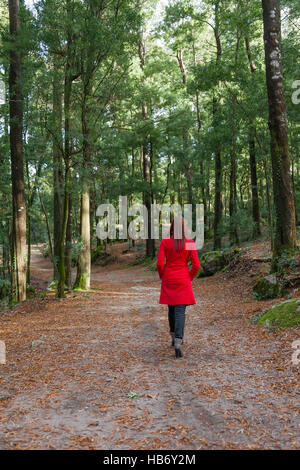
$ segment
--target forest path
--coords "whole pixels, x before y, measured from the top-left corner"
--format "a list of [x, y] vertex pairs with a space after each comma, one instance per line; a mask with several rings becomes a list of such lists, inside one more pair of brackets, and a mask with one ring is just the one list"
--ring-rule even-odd
[[[185, 358], [176, 360], [169, 341], [166, 307], [158, 304], [160, 283], [157, 275], [146, 268], [113, 265], [93, 268], [92, 287], [98, 290], [85, 293], [73, 292], [61, 301], [50, 294], [44, 299], [37, 298], [29, 300], [0, 316], [0, 339], [6, 341], [8, 364], [0, 366], [0, 449], [48, 449], [207, 449], [265, 448], [276, 449], [300, 447], [299, 417], [299, 368], [291, 363], [292, 341], [299, 338], [299, 328], [272, 333], [249, 323], [250, 316], [275, 301], [255, 302], [252, 295], [253, 274], [250, 267], [246, 272], [221, 273], [211, 278], [195, 280], [193, 284], [198, 305], [188, 307], [185, 337]], [[36, 252], [33, 256], [33, 272], [41, 281], [48, 282], [52, 272], [51, 265]]]

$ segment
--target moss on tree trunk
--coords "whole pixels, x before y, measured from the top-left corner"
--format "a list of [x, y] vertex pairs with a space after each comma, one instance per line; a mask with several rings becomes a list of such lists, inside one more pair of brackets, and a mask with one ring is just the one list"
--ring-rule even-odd
[[296, 234], [294, 200], [291, 186], [288, 133], [284, 87], [282, 71], [281, 48], [281, 35], [280, 8], [278, 0], [263, 0], [264, 38], [266, 66], [266, 73], [269, 107], [269, 123], [271, 143], [271, 157], [272, 163], [273, 185], [275, 220], [275, 228], [273, 250], [273, 258], [272, 269], [277, 272], [278, 266], [278, 262], [283, 252], [293, 254], [296, 246]]

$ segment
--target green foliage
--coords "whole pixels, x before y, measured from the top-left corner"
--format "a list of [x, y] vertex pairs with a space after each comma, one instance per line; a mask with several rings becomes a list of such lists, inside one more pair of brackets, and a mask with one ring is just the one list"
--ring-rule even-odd
[[99, 256], [103, 255], [104, 251], [104, 245], [101, 244], [92, 249], [91, 254], [91, 262], [93, 263], [97, 260]]
[[291, 255], [289, 251], [284, 251], [281, 256], [278, 262], [278, 273], [284, 274], [288, 269], [297, 267], [297, 260], [296, 255], [292, 256]]
[[26, 292], [26, 297], [29, 298], [34, 298], [36, 295], [36, 290], [33, 286], [29, 285], [27, 285]]
[[131, 266], [148, 265], [150, 264], [150, 266], [149, 266], [151, 270], [154, 270], [154, 266], [152, 258], [148, 257], [144, 255], [138, 255], [140, 256], [136, 256], [135, 260], [130, 263]]
[[49, 243], [45, 243], [41, 248], [41, 252], [44, 258], [45, 258], [49, 257], [51, 253], [50, 252], [50, 248]]
[[154, 261], [151, 265], [150, 263], [149, 269], [154, 272], [158, 271], [157, 270], [157, 262], [155, 259], [155, 263]]
[[71, 263], [72, 267], [75, 267], [77, 264], [80, 253], [83, 247], [83, 242], [81, 241], [76, 241], [73, 243], [71, 243]]
[[138, 393], [134, 392], [128, 392], [126, 396], [131, 399], [135, 399], [140, 397], [140, 395]]
[[10, 295], [11, 285], [10, 281], [6, 279], [0, 279], [0, 301], [8, 299]]
[[[255, 151], [261, 223], [267, 237], [271, 239], [273, 227], [270, 215], [274, 220], [263, 33], [261, 1], [220, 1], [217, 17], [214, 1], [175, 0], [164, 2], [165, 7], [154, 15], [157, 2], [130, 0], [105, 2], [44, 0], [35, 3], [36, 15], [21, 2], [21, 32], [18, 45], [23, 57], [22, 77], [24, 118], [23, 145], [27, 209], [31, 225], [31, 243], [45, 243], [43, 255], [50, 256], [49, 237], [39, 195], [44, 203], [52, 239], [54, 226], [53, 209], [53, 143], [58, 144], [61, 160], [62, 180], [59, 196], [64, 197], [65, 154], [66, 136], [71, 143], [72, 266], [76, 265], [82, 245], [79, 241], [80, 233], [80, 200], [84, 177], [88, 180], [91, 199], [91, 243], [95, 243], [96, 210], [99, 203], [108, 202], [117, 207], [119, 195], [127, 195], [130, 203], [141, 203], [148, 190], [154, 203], [169, 203], [206, 202], [206, 239], [213, 238], [214, 211], [216, 182], [215, 163], [217, 151], [221, 154], [222, 218], [216, 230], [226, 246], [230, 227], [235, 226], [241, 242], [251, 240], [253, 229], [251, 178], [249, 159], [249, 135], [255, 131]], [[298, 223], [300, 219], [300, 199], [299, 106], [292, 103], [293, 84], [300, 74], [299, 44], [300, 36], [298, 25], [300, 12], [298, 0], [282, 1], [283, 17], [282, 52], [287, 106], [294, 195]], [[0, 106], [0, 215], [0, 242], [6, 253], [10, 253], [12, 221], [10, 170], [9, 109], [7, 102]], [[1, 0], [0, 74], [8, 90], [10, 42], [8, 24], [7, 3]], [[53, 93], [54, 83], [58, 88], [64, 112], [66, 66], [72, 76], [70, 104], [70, 130], [66, 132], [63, 112], [62, 119], [53, 112]], [[231, 160], [233, 149], [233, 128], [236, 134], [236, 209], [233, 215], [229, 215]], [[145, 180], [141, 148], [147, 147], [151, 180], [150, 189]], [[111, 259], [101, 245], [92, 251], [91, 260], [106, 263]], [[278, 266], [280, 274], [295, 267], [293, 257], [283, 254]], [[90, 153], [88, 166], [83, 163], [83, 145], [88, 141]], [[222, 55], [217, 60], [215, 32], [218, 28]], [[5, 269], [14, 268], [16, 263], [7, 256]], [[139, 53], [143, 47], [145, 54], [143, 67]], [[83, 109], [85, 110], [86, 130], [82, 127]], [[256, 72], [250, 70], [249, 53]], [[250, 51], [246, 50], [245, 37], [249, 40]]]

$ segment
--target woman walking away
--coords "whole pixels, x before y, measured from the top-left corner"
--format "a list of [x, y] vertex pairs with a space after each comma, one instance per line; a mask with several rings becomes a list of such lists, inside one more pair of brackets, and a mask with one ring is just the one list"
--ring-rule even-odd
[[[162, 239], [159, 250], [157, 264], [157, 268], [161, 281], [161, 291], [159, 303], [168, 305], [168, 313], [170, 332], [172, 339], [172, 344], [175, 348], [175, 357], [183, 357], [183, 350], [182, 346], [184, 333], [185, 317], [186, 306], [196, 304], [191, 283], [191, 282], [199, 271], [200, 265], [195, 244], [193, 240], [185, 237], [186, 231], [185, 225], [183, 217], [175, 216], [171, 224], [170, 231], [170, 236]], [[188, 262], [190, 258], [193, 266], [189, 271]]]

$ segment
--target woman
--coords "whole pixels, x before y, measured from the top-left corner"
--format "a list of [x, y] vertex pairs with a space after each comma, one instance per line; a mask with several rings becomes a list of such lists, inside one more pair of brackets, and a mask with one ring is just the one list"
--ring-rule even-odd
[[[157, 268], [161, 281], [161, 291], [159, 303], [168, 305], [168, 313], [170, 332], [172, 339], [172, 344], [175, 348], [175, 357], [183, 357], [183, 352], [182, 345], [183, 341], [185, 320], [185, 310], [187, 305], [192, 305], [196, 303], [193, 292], [191, 282], [199, 271], [200, 265], [196, 248], [194, 241], [185, 237], [186, 230], [183, 217], [178, 216], [173, 219], [170, 229], [170, 237], [162, 239], [159, 250], [157, 264]], [[191, 270], [189, 270], [188, 263], [190, 257], [192, 264]], [[166, 265], [164, 264], [166, 257]]]

